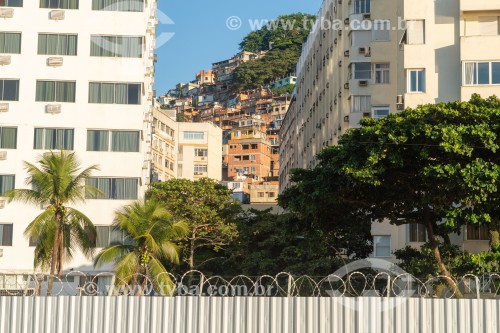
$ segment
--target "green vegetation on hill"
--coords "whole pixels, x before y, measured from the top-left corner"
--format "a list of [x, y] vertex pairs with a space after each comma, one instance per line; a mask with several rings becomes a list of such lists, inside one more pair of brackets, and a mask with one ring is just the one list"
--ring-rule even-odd
[[278, 19], [268, 24], [261, 29], [257, 31], [252, 32], [246, 36], [240, 44], [242, 50], [254, 52], [265, 51], [269, 49], [271, 43], [273, 48], [263, 57], [257, 60], [247, 62], [236, 69], [234, 73], [234, 86], [236, 90], [252, 89], [267, 85], [276, 79], [295, 71], [296, 64], [301, 53], [302, 45], [308, 36], [315, 19], [313, 15], [299, 13], [277, 17]]

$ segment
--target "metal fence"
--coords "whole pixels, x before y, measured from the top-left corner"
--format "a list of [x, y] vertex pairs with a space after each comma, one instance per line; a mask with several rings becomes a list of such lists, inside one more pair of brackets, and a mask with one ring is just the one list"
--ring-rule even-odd
[[173, 333], [300, 333], [400, 332], [417, 333], [427, 332], [490, 333], [500, 333], [500, 300], [403, 298], [371, 297], [124, 297], [106, 297], [102, 296], [90, 297], [67, 296], [53, 297], [21, 297], [7, 296], [0, 298], [0, 333], [91, 333], [148, 333], [152, 332]]
[[[138, 274], [122, 279], [117, 278], [112, 272], [105, 272], [89, 275], [75, 270], [61, 277], [54, 277], [54, 287], [51, 295], [60, 296], [197, 296], [224, 297], [360, 297], [369, 296], [373, 297], [420, 298], [456, 298], [455, 294], [450, 286], [456, 286], [464, 298], [489, 299], [500, 298], [500, 274], [496, 273], [484, 274], [480, 276], [466, 275], [457, 279], [449, 279], [443, 276], [438, 276], [428, 279], [419, 279], [407, 273], [393, 274], [386, 272], [371, 274], [359, 271], [349, 272], [345, 274], [332, 274], [326, 277], [294, 276], [288, 273], [280, 273], [275, 276], [268, 275], [253, 277], [242, 275], [230, 278], [218, 276], [207, 277], [200, 271], [190, 271], [181, 276], [175, 276], [167, 273], [151, 278]], [[21, 275], [0, 273], [0, 296], [46, 296], [49, 276], [39, 274], [31, 275], [27, 274]]]

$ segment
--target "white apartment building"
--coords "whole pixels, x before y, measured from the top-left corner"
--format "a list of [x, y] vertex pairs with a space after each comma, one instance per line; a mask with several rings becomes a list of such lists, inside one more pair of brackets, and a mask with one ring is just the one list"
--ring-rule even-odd
[[[115, 211], [134, 200], [142, 198], [149, 183], [150, 172], [149, 168], [154, 74], [155, 25], [156, 0], [97, 0], [89, 1], [67, 0], [2, 0], [0, 6], [0, 194], [11, 189], [25, 187], [26, 174], [22, 161], [35, 163], [40, 155], [51, 150], [75, 150], [83, 168], [95, 164], [99, 166], [90, 182], [105, 193], [97, 199], [89, 199], [85, 205], [77, 207], [89, 217], [97, 227], [96, 250], [109, 244], [110, 240], [120, 236], [110, 230]], [[4, 250], [0, 262], [0, 272], [17, 273], [33, 272], [33, 245], [22, 235], [27, 226], [41, 211], [35, 207], [19, 203], [10, 203], [0, 200], [0, 249]], [[65, 264], [65, 270], [72, 269], [87, 272], [95, 271], [92, 262], [76, 252], [73, 260]]]
[[[461, 100], [468, 101], [473, 93], [478, 93], [485, 97], [495, 94], [500, 97], [500, 0], [425, 0], [421, 1], [407, 0], [379, 1], [361, 0], [325, 0], [318, 14], [318, 25], [303, 46], [302, 54], [297, 66], [297, 84], [291, 105], [285, 117], [280, 133], [280, 192], [290, 185], [288, 174], [292, 168], [310, 168], [316, 165], [315, 157], [323, 147], [336, 144], [339, 138], [347, 129], [359, 126], [359, 121], [364, 117], [380, 118], [401, 110], [421, 104]], [[417, 226], [397, 227], [382, 223], [373, 226], [372, 233], [375, 237], [374, 256], [391, 258], [392, 251], [408, 244], [418, 244], [425, 241], [425, 233]], [[469, 229], [453, 240], [469, 252], [488, 248], [485, 231]], [[341, 22], [340, 27], [329, 29], [328, 23]]]
[[156, 182], [163, 181], [174, 178], [182, 178], [191, 180], [195, 180], [203, 178], [208, 178], [221, 181], [222, 177], [222, 129], [211, 123], [176, 122], [175, 114], [175, 110], [163, 110], [159, 108], [155, 108], [153, 113], [154, 119], [152, 154], [152, 169], [153, 173], [152, 180]]

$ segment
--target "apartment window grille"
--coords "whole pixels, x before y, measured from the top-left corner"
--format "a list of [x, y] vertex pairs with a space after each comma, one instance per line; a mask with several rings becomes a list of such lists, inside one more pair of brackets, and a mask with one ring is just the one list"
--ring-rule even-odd
[[195, 156], [200, 157], [207, 157], [208, 155], [208, 149], [205, 149], [195, 148]]
[[375, 20], [373, 23], [372, 37], [373, 41], [390, 41], [390, 38], [391, 24], [390, 20]]
[[195, 164], [194, 167], [194, 172], [197, 173], [207, 173], [208, 171], [208, 166], [206, 165], [199, 165]]
[[0, 53], [7, 54], [20, 54], [21, 52], [21, 33], [17, 32], [0, 32]]
[[0, 7], [23, 7], [23, 0], [0, 0]]
[[90, 82], [89, 87], [89, 103], [106, 104], [120, 104], [137, 105], [141, 103], [141, 84], [133, 83], [94, 82]]
[[136, 200], [138, 197], [138, 178], [88, 178], [86, 181], [87, 186], [91, 186], [98, 189], [101, 193], [94, 197], [88, 193], [87, 196], [88, 199], [119, 200]]
[[378, 84], [389, 84], [390, 78], [390, 64], [376, 64], [374, 65], [375, 79], [375, 83]]
[[361, 80], [367, 80], [371, 79], [371, 63], [355, 63], [354, 66], [354, 79]]
[[463, 80], [465, 85], [495, 85], [500, 84], [500, 62], [464, 62], [464, 76]]
[[92, 0], [92, 10], [113, 11], [138, 12], [142, 12], [144, 9], [144, 0]]
[[203, 140], [204, 138], [204, 132], [183, 132], [183, 138], [186, 140]]
[[15, 176], [13, 175], [0, 175], [0, 196], [4, 195], [5, 193], [6, 192], [14, 189], [15, 187]]
[[385, 235], [381, 236], [374, 236], [374, 256], [377, 257], [390, 257], [391, 255], [391, 236], [389, 235]]
[[41, 150], [73, 150], [74, 140], [74, 129], [67, 129], [45, 128], [35, 128], [34, 135], [34, 149]]
[[351, 101], [351, 112], [370, 112], [372, 107], [371, 104], [371, 96], [352, 96]]
[[97, 57], [113, 57], [136, 58], [142, 58], [143, 39], [142, 37], [124, 36], [91, 36], [91, 50], [90, 55]]
[[426, 242], [427, 238], [426, 237], [426, 229], [424, 225], [422, 224], [416, 223], [412, 223], [408, 225], [409, 229], [409, 242]]
[[0, 246], [12, 246], [13, 236], [13, 224], [0, 224]]
[[0, 101], [18, 101], [19, 99], [19, 88], [20, 82], [19, 80], [9, 79], [0, 79]]
[[16, 149], [17, 147], [17, 128], [15, 127], [0, 127], [0, 149]]
[[423, 20], [410, 20], [406, 22], [407, 24], [407, 44], [425, 44], [425, 21]]
[[365, 14], [370, 13], [370, 0], [354, 0], [353, 5], [353, 10], [354, 14]]
[[489, 240], [490, 238], [488, 225], [482, 224], [480, 225], [468, 225], [466, 226], [467, 230], [466, 235], [467, 240]]
[[382, 106], [374, 106], [372, 110], [373, 118], [375, 119], [379, 119], [387, 117], [390, 113], [390, 109], [389, 105], [386, 105]]
[[425, 80], [425, 69], [411, 69], [407, 71], [408, 81], [408, 92], [413, 93], [421, 93], [425, 92], [426, 87]]
[[79, 0], [40, 0], [40, 8], [44, 8], [63, 9], [78, 9], [79, 7]]
[[87, 130], [87, 151], [100, 151], [123, 152], [139, 152], [140, 132], [138, 131], [124, 131], [92, 130]]
[[38, 34], [38, 55], [52, 55], [73, 56], [77, 56], [77, 44], [78, 36], [75, 34]]
[[64, 81], [48, 81], [36, 80], [36, 101], [43, 102], [64, 102], [73, 103], [75, 102], [76, 88], [76, 82]]

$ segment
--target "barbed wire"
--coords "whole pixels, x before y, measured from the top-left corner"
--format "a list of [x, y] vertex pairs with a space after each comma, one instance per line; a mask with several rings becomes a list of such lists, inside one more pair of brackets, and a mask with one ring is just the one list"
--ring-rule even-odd
[[274, 276], [264, 275], [255, 277], [240, 275], [230, 278], [219, 276], [208, 277], [200, 271], [193, 270], [177, 276], [170, 273], [161, 273], [153, 278], [142, 274], [134, 274], [124, 278], [118, 278], [114, 272], [103, 272], [90, 274], [79, 271], [72, 271], [63, 276], [54, 276], [46, 274], [18, 274], [0, 273], [0, 296], [46, 296], [48, 292], [48, 282], [52, 276], [54, 284], [51, 296], [167, 296], [172, 297], [185, 296], [232, 297], [239, 296], [262, 297], [410, 297], [433, 298], [455, 298], [455, 289], [460, 291], [465, 298], [500, 298], [500, 273], [488, 273], [479, 276], [468, 274], [456, 279], [452, 279], [445, 276], [438, 276], [425, 279], [419, 279], [409, 273], [395, 274], [388, 272], [380, 272], [376, 274], [370, 274], [359, 271], [351, 272], [343, 276], [332, 274], [325, 277], [318, 277], [306, 275], [295, 276], [284, 271]]

